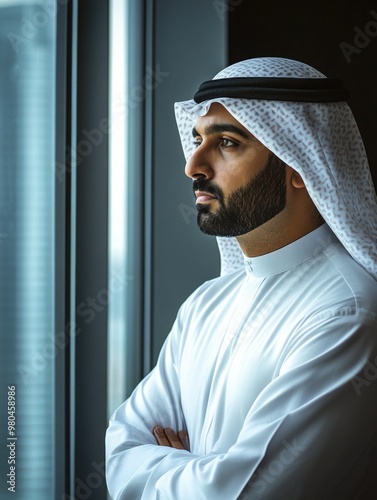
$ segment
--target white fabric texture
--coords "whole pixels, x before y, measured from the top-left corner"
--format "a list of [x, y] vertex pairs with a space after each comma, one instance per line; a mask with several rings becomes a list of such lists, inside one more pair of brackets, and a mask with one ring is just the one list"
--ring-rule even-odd
[[[362, 139], [349, 106], [345, 103], [303, 103], [231, 98], [217, 98], [197, 104], [192, 99], [175, 104], [176, 119], [186, 159], [190, 157], [194, 149], [191, 132], [197, 116], [206, 114], [212, 102], [219, 102], [249, 131], [280, 159], [300, 173], [311, 197], [324, 219], [353, 258], [377, 280], [377, 200]], [[322, 73], [303, 63], [283, 58], [256, 58], [237, 63], [226, 68], [216, 75], [214, 79], [237, 77], [269, 77], [314, 78], [325, 77]], [[219, 238], [220, 252], [223, 260], [222, 272], [228, 272], [232, 265], [241, 266], [242, 256], [235, 238], [226, 242]]]
[[[107, 482], [113, 500], [247, 500], [370, 500], [375, 497], [364, 490], [375, 475], [371, 456], [376, 448], [377, 411], [377, 319], [376, 315], [377, 287], [376, 281], [355, 263], [325, 224], [313, 232], [277, 251], [255, 258], [246, 258], [242, 269], [205, 283], [189, 297], [183, 305], [162, 350], [156, 367], [112, 417], [107, 434]], [[188, 430], [192, 452], [157, 445], [151, 431], [155, 425]]]

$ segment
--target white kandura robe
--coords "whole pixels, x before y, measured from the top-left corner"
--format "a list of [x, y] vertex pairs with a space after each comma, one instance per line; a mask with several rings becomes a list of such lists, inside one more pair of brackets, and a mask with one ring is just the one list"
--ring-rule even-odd
[[[377, 283], [352, 259], [327, 226], [323, 226], [284, 248], [258, 258], [245, 258], [245, 268], [205, 283], [194, 292], [183, 305], [162, 350], [156, 367], [139, 385], [130, 398], [113, 414], [107, 434], [107, 479], [110, 492], [114, 499], [217, 500], [249, 499], [278, 500], [342, 500], [373, 499], [363, 489], [377, 471], [373, 456], [376, 449], [377, 411]], [[192, 452], [157, 445], [151, 431], [155, 425], [188, 430]]]

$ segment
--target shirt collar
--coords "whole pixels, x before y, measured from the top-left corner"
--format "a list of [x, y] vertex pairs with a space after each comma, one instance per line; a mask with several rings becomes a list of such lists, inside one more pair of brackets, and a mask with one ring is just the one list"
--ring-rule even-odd
[[257, 277], [266, 277], [275, 275], [289, 270], [316, 256], [322, 250], [338, 240], [327, 224], [323, 224], [318, 228], [290, 244], [270, 253], [256, 257], [244, 257], [245, 266], [247, 273]]

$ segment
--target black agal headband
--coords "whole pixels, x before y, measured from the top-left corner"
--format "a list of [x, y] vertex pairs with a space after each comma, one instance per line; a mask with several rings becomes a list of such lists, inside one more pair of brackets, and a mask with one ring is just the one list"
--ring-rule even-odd
[[338, 78], [291, 78], [269, 77], [252, 77], [248, 78], [238, 77], [233, 78], [217, 79], [207, 81], [201, 84], [198, 91], [194, 94], [194, 102], [200, 103], [206, 100], [223, 97], [268, 100], [290, 101], [297, 102], [340, 102], [348, 100], [350, 96], [348, 90], [344, 88], [344, 84], [342, 80]]

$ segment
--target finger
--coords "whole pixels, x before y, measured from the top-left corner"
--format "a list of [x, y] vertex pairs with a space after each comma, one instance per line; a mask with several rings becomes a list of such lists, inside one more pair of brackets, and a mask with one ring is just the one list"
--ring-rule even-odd
[[157, 441], [158, 445], [171, 447], [169, 446], [171, 446], [169, 441], [165, 433], [164, 429], [160, 426], [156, 426], [153, 430], [153, 433]]
[[165, 430], [165, 434], [167, 437], [169, 441], [171, 447], [178, 449], [184, 449], [184, 447], [181, 441], [175, 432], [170, 428], [166, 428]]
[[188, 451], [190, 450], [189, 439], [189, 437], [186, 431], [182, 430], [178, 432], [178, 436], [184, 448]]

